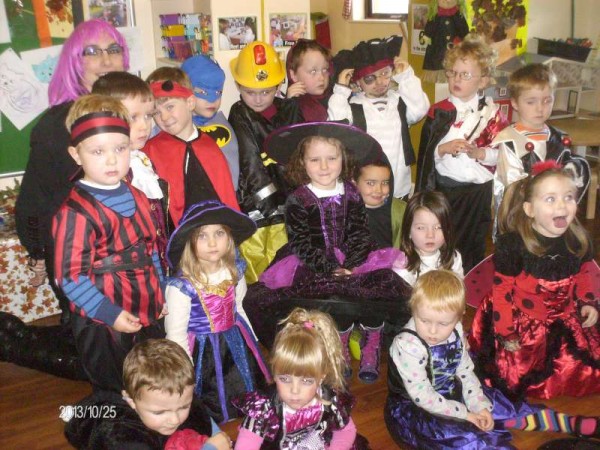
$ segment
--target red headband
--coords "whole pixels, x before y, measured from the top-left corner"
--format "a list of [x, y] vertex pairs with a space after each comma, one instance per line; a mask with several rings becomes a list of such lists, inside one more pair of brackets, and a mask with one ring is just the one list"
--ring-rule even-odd
[[90, 113], [82, 116], [75, 121], [71, 127], [71, 145], [76, 146], [84, 140], [95, 135], [105, 133], [120, 133], [129, 136], [130, 132], [130, 128], [126, 120], [115, 116], [113, 112], [108, 111]]
[[359, 69], [355, 70], [352, 78], [356, 81], [385, 67], [392, 66], [394, 61], [391, 59], [382, 59], [371, 65], [363, 67]]
[[534, 177], [548, 170], [559, 170], [563, 168], [561, 164], [554, 160], [547, 160], [545, 161], [539, 162], [532, 165], [531, 172], [532, 176]]
[[159, 81], [151, 83], [150, 86], [151, 89], [155, 98], [168, 97], [187, 98], [194, 95], [194, 93], [191, 89], [187, 88], [180, 84], [171, 80], [165, 81]]

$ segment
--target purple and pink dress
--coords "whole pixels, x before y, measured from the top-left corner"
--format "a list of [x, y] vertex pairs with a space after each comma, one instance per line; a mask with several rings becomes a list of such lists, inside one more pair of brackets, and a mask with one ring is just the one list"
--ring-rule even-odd
[[[253, 391], [271, 381], [270, 374], [264, 362], [249, 325], [238, 313], [236, 306], [236, 287], [229, 277], [221, 276], [219, 284], [202, 284], [193, 282], [186, 278], [173, 278], [168, 281], [167, 300], [170, 314], [179, 314], [180, 305], [186, 298], [190, 299], [189, 319], [186, 336], [188, 353], [194, 356], [196, 377], [195, 393], [202, 398], [212, 417], [218, 422], [224, 422], [237, 417], [237, 411], [231, 404], [231, 399], [244, 393]], [[167, 322], [167, 337], [181, 344], [181, 337], [177, 329], [170, 329]], [[174, 296], [169, 294], [174, 287], [182, 294], [174, 298], [178, 305], [172, 303]], [[226, 268], [220, 272], [228, 272]]]
[[[410, 317], [406, 304], [411, 289], [409, 285], [391, 269], [405, 265], [405, 255], [396, 248], [378, 249], [370, 233], [366, 209], [359, 193], [354, 185], [348, 182], [339, 182], [333, 191], [320, 190], [308, 185], [301, 186], [288, 196], [285, 215], [288, 243], [278, 251], [275, 261], [262, 275], [259, 282], [249, 286], [244, 302], [244, 308], [258, 338], [265, 346], [270, 347], [275, 335], [277, 321], [282, 319], [296, 306], [319, 309], [332, 315], [340, 329], [347, 329], [359, 316], [363, 325], [377, 327], [389, 318], [403, 325]], [[339, 277], [333, 274], [334, 270], [341, 267], [352, 271], [352, 275]]]
[[256, 448], [258, 444], [262, 450], [278, 449], [287, 450], [320, 450], [343, 447], [353, 450], [365, 450], [369, 448], [368, 441], [362, 436], [356, 434], [356, 429], [350, 415], [354, 401], [350, 394], [336, 392], [323, 385], [320, 396], [323, 401], [318, 401], [296, 411], [289, 409], [280, 399], [273, 387], [267, 393], [250, 392], [234, 400], [234, 404], [241, 412], [244, 417], [241, 424], [236, 447], [245, 449]]

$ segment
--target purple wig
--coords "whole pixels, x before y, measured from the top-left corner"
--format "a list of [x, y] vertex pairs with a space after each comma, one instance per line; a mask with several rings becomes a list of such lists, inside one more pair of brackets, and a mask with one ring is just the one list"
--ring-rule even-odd
[[111, 24], [99, 19], [94, 19], [80, 23], [64, 43], [60, 56], [49, 85], [48, 93], [50, 106], [53, 106], [77, 99], [80, 96], [89, 93], [81, 82], [83, 74], [83, 48], [98, 40], [103, 35], [111, 36], [117, 44], [123, 47], [123, 64], [126, 71], [129, 67], [129, 51], [124, 38]]

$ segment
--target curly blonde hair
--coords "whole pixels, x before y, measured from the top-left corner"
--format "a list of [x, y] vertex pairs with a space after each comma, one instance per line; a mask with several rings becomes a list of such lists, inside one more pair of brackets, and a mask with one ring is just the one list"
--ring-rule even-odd
[[480, 68], [483, 77], [492, 77], [494, 73], [497, 59], [497, 52], [487, 44], [483, 36], [473, 33], [469, 33], [459, 44], [449, 49], [446, 53], [443, 64], [445, 70], [451, 70], [457, 60], [474, 59]]
[[342, 346], [335, 322], [330, 315], [316, 310], [306, 310], [302, 308], [295, 308], [290, 315], [279, 323], [283, 327], [276, 336], [272, 352], [271, 367], [274, 375], [286, 374], [295, 376], [310, 377], [321, 380], [328, 386], [337, 391], [342, 391], [346, 389], [343, 373], [345, 362], [342, 352]]

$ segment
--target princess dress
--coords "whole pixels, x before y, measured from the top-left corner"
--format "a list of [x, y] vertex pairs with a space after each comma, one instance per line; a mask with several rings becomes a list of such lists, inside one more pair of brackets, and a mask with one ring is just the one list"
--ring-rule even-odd
[[[241, 429], [245, 429], [264, 439], [261, 450], [325, 450], [331, 441], [333, 433], [346, 427], [350, 420], [350, 414], [353, 403], [353, 397], [349, 394], [335, 392], [323, 386], [321, 396], [322, 401], [314, 402], [308, 406], [296, 411], [290, 409], [282, 403], [273, 388], [266, 394], [255, 392], [250, 392], [234, 400], [234, 404], [245, 417], [242, 422]], [[369, 450], [368, 442], [364, 437], [357, 435], [351, 450]]]
[[[527, 395], [542, 398], [549, 398], [561, 395], [581, 396], [600, 392], [600, 336], [598, 322], [594, 327], [583, 328], [580, 308], [585, 305], [591, 305], [598, 309], [598, 288], [600, 284], [600, 273], [589, 256], [582, 259], [570, 252], [563, 236], [557, 238], [537, 237], [548, 250], [541, 257], [528, 252], [520, 236], [514, 232], [499, 236], [494, 257], [495, 273], [492, 292], [485, 296], [476, 313], [469, 338], [469, 343], [476, 364], [491, 383], [509, 394], [518, 396]], [[507, 351], [501, 342], [517, 338], [522, 348], [513, 352]]]
[[[224, 422], [237, 417], [237, 412], [231, 405], [230, 400], [243, 393], [252, 391], [264, 384], [264, 380], [270, 381], [271, 377], [249, 326], [237, 312], [235, 298], [235, 286], [231, 280], [227, 268], [209, 276], [209, 283], [202, 285], [184, 278], [169, 279], [169, 285], [175, 287], [191, 299], [191, 308], [188, 326], [188, 341], [189, 349], [196, 362], [196, 394], [202, 398], [212, 417], [218, 422]], [[259, 376], [259, 367], [263, 376]]]

